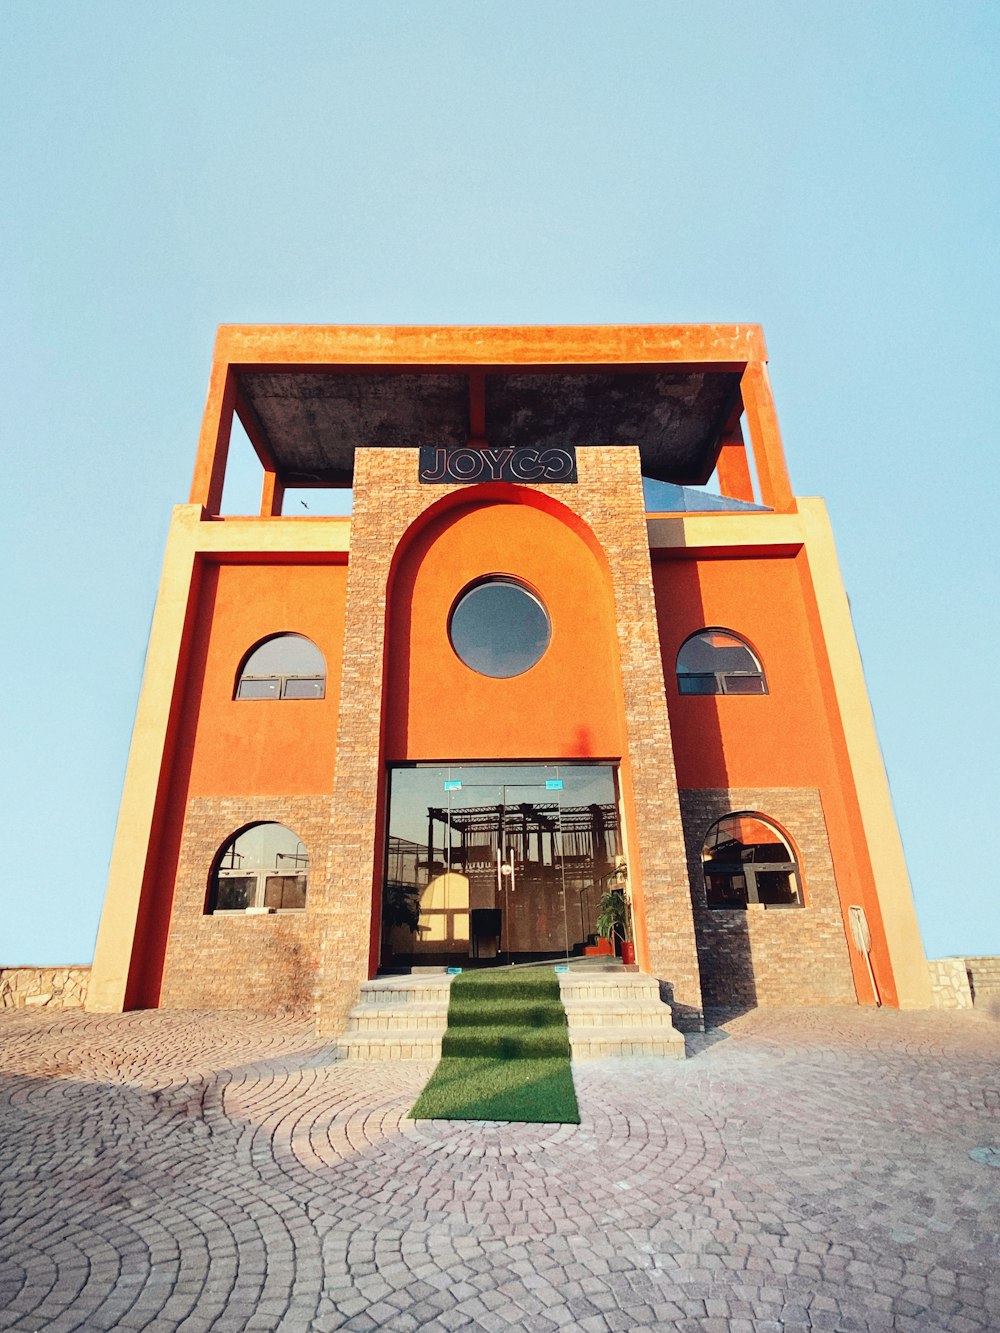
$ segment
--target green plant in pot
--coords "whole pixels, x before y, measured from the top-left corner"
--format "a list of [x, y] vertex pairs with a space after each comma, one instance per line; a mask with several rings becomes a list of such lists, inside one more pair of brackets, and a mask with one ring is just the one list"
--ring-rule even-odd
[[[624, 887], [609, 888], [601, 896], [595, 928], [598, 934], [611, 940], [613, 945], [616, 939], [622, 940], [622, 958], [624, 963], [629, 964], [634, 963], [635, 956], [632, 929], [630, 907]], [[619, 867], [609, 879], [616, 877], [624, 881], [625, 875], [624, 867]]]
[[394, 928], [400, 926], [408, 928], [411, 934], [417, 931], [419, 920], [419, 890], [414, 886], [389, 880], [385, 885], [382, 902], [382, 959], [384, 964], [392, 957], [391, 933]]

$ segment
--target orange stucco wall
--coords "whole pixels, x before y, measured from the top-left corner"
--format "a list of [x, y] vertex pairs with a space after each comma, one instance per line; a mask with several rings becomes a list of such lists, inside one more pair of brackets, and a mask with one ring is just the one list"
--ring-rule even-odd
[[[210, 566], [203, 581], [200, 600], [198, 641], [193, 657], [180, 758], [183, 763], [190, 752], [190, 796], [238, 794], [322, 794], [332, 792], [343, 646], [347, 565], [281, 565], [229, 564]], [[322, 700], [234, 700], [235, 674], [248, 648], [265, 636], [283, 631], [297, 632], [313, 640], [325, 655], [327, 670], [326, 697]]]
[[[182, 830], [189, 799], [200, 796], [322, 795], [332, 792], [342, 662], [347, 563], [296, 562], [290, 563], [203, 563], [196, 581], [175, 692], [175, 705], [161, 777], [154, 836], [147, 865], [127, 997], [128, 1007], [157, 1004]], [[318, 645], [326, 657], [327, 685], [324, 700], [234, 700], [237, 670], [248, 649], [262, 638], [284, 630], [304, 634]]]
[[[604, 571], [582, 538], [557, 516], [526, 504], [488, 503], [445, 513], [413, 538], [394, 575], [390, 603], [385, 758], [392, 761], [554, 758], [619, 758], [622, 752], [621, 691], [611, 590]], [[485, 678], [462, 663], [450, 645], [446, 625], [455, 598], [468, 583], [491, 572], [514, 575], [535, 590], [548, 610], [552, 627], [551, 644], [538, 665], [524, 675], [504, 680]]]
[[[873, 963], [883, 998], [894, 1004], [896, 996], [864, 834], [804, 554], [768, 557], [672, 558], [654, 561], [654, 589], [678, 780], [680, 788], [812, 787], [821, 793], [843, 910], [852, 902], [864, 905], [873, 933]], [[707, 626], [727, 627], [747, 639], [764, 665], [769, 694], [762, 696], [680, 696], [674, 671], [678, 649], [688, 635]], [[850, 950], [859, 997], [866, 1000], [872, 995], [862, 959]], [[808, 896], [808, 868], [803, 872]]]

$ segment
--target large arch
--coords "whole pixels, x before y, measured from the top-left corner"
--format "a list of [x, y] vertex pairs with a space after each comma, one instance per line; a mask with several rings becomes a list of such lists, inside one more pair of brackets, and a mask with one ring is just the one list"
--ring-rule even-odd
[[[486, 834], [480, 813], [479, 837], [494, 840], [487, 864], [480, 865], [482, 846], [462, 851], [460, 864], [438, 865], [437, 845], [411, 814], [405, 834], [393, 824], [416, 797], [409, 780], [403, 797], [401, 765], [426, 765], [425, 778], [441, 787], [439, 767], [455, 765], [467, 785], [514, 780], [521, 806], [540, 821], [531, 833], [523, 831], [518, 873], [521, 895], [504, 907], [505, 953], [555, 951], [583, 942], [594, 923], [601, 892], [622, 858], [622, 815], [615, 777], [627, 753], [614, 593], [606, 559], [589, 526], [557, 499], [524, 488], [500, 485], [444, 496], [409, 526], [396, 547], [388, 585], [383, 704], [382, 778], [393, 774], [388, 795], [390, 814], [383, 836], [391, 852], [418, 839], [422, 851], [411, 861], [425, 868], [413, 887], [423, 905], [438, 883], [463, 881], [466, 908], [454, 918], [467, 933], [471, 911], [495, 911], [501, 903], [489, 888], [504, 818]], [[497, 675], [463, 660], [449, 633], [454, 610], [469, 591], [488, 584], [518, 588], [543, 607], [549, 630], [544, 651], [524, 669]], [[561, 859], [569, 821], [573, 821], [574, 876], [563, 875], [561, 890], [545, 882], [544, 856]], [[437, 939], [430, 909], [412, 949], [421, 954]], [[567, 829], [555, 835], [545, 828], [547, 800], [559, 809]], [[421, 787], [425, 829], [434, 824], [437, 799]], [[448, 823], [457, 830], [470, 811], [450, 808], [458, 796], [448, 796]], [[446, 939], [457, 963], [469, 952], [453, 930]], [[526, 886], [533, 872], [531, 896], [537, 920], [525, 921]], [[594, 828], [588, 827], [584, 801], [594, 803]], [[543, 791], [546, 779], [559, 783], [559, 796]], [[373, 917], [380, 911], [380, 893], [373, 893]], [[529, 794], [523, 783], [537, 783], [542, 792]], [[376, 918], [372, 937], [386, 939]], [[571, 900], [572, 932], [564, 905]]]
[[[625, 748], [614, 599], [606, 558], [587, 524], [565, 506], [544, 494], [501, 484], [443, 497], [411, 524], [396, 547], [389, 578], [386, 633], [384, 758], [391, 761], [440, 759], [619, 758]], [[497, 574], [520, 580], [538, 595], [552, 623], [549, 649], [531, 670], [506, 681], [488, 680], [461, 664], [448, 639], [448, 617], [459, 593], [476, 579]]]

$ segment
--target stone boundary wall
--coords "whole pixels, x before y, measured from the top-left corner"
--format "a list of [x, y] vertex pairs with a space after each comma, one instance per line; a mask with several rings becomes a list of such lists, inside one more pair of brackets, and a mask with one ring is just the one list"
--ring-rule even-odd
[[[83, 1009], [86, 1000], [91, 970], [89, 966], [35, 967], [31, 966], [0, 968], [0, 1009], [44, 1007], [54, 1009]], [[935, 1008], [966, 1009], [1000, 1001], [1000, 956], [999, 957], [953, 958], [928, 961]]]
[[935, 1007], [951, 1009], [971, 1009], [973, 1005], [973, 997], [969, 982], [966, 961], [961, 957], [936, 960], [928, 960], [928, 967], [932, 996]]
[[965, 1009], [976, 1007], [1000, 1005], [1000, 957], [994, 956], [948, 958], [928, 961], [933, 1000], [936, 1008]]
[[43, 1007], [57, 1009], [82, 1009], [85, 1004], [92, 968], [88, 965], [60, 967], [22, 967], [0, 968], [0, 1009]]

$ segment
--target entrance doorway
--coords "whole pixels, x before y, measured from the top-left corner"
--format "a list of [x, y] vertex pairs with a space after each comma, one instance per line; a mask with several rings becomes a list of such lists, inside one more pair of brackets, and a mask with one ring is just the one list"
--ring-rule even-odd
[[[600, 897], [621, 860], [622, 848], [615, 768], [598, 764], [503, 764], [495, 765], [401, 765], [390, 768], [388, 829], [383, 897], [382, 969], [418, 964], [487, 965], [568, 957], [581, 952], [592, 935]], [[416, 930], [399, 923], [407, 900], [417, 910]]]

